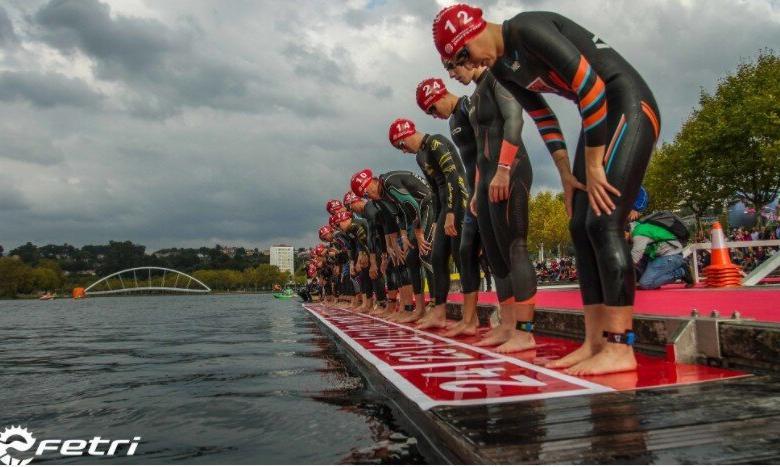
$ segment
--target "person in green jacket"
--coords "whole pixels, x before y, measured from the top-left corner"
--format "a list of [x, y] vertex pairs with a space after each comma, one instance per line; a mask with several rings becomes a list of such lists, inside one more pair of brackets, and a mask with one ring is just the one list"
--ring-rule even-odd
[[683, 245], [673, 233], [663, 227], [649, 223], [637, 222], [631, 232], [632, 247], [631, 254], [639, 278], [638, 288], [648, 290], [657, 289], [666, 284], [673, 283], [678, 280], [683, 280], [688, 288], [693, 285], [692, 277], [686, 261], [683, 256]]

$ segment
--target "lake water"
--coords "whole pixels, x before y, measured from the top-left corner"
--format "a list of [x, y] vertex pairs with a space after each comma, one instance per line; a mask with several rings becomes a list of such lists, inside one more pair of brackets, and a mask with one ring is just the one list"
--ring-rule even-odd
[[[26, 427], [39, 442], [43, 439], [128, 439], [142, 437], [134, 456], [125, 457], [126, 448], [120, 448], [116, 457], [65, 457], [56, 452], [35, 458], [34, 463], [56, 462], [61, 463], [419, 463], [426, 462], [417, 451], [415, 441], [400, 429], [382, 399], [365, 387], [359, 375], [345, 366], [335, 347], [296, 301], [281, 301], [265, 295], [212, 295], [208, 296], [142, 296], [49, 301], [0, 301], [0, 429], [14, 425]], [[34, 449], [22, 453], [10, 448], [7, 453], [17, 458], [27, 458]]]

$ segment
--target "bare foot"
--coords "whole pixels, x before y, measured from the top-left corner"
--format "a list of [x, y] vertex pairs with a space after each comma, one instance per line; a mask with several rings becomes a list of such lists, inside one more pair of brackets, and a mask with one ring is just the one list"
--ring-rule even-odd
[[532, 334], [527, 332], [519, 331], [515, 331], [514, 335], [506, 342], [497, 348], [495, 351], [501, 353], [509, 353], [520, 352], [532, 349], [536, 347], [536, 343]]
[[444, 337], [455, 337], [460, 335], [469, 336], [475, 336], [477, 333], [477, 323], [467, 323], [463, 321], [459, 321], [454, 324], [447, 329], [449, 330], [441, 335]]
[[423, 313], [419, 312], [415, 311], [416, 312], [409, 313], [405, 313], [405, 316], [401, 317], [396, 322], [400, 324], [411, 323], [417, 321], [422, 318]]
[[576, 350], [570, 353], [564, 357], [546, 364], [545, 367], [552, 369], [568, 368], [581, 362], [593, 356], [592, 346], [587, 343], [583, 343], [583, 345]]
[[486, 337], [481, 340], [473, 345], [477, 346], [484, 347], [498, 346], [503, 344], [511, 339], [513, 335], [513, 329], [506, 327], [501, 327], [493, 329], [495, 330], [490, 337]]
[[421, 320], [416, 329], [423, 330], [435, 328], [444, 328], [447, 324], [445, 316], [437, 316], [433, 313], [424, 321]]
[[566, 373], [573, 376], [587, 376], [632, 371], [637, 368], [637, 364], [632, 347], [624, 344], [607, 343], [602, 350], [590, 358], [564, 371]]

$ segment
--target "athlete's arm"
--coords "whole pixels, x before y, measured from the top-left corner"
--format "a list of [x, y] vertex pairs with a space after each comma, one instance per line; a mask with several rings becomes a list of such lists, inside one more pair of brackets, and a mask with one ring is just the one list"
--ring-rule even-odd
[[440, 143], [437, 149], [433, 152], [439, 166], [446, 179], [447, 187], [447, 198], [446, 213], [454, 213], [457, 207], [462, 205], [464, 201], [462, 193], [466, 190], [465, 181], [460, 171], [454, 154], [455, 148], [447, 141]]

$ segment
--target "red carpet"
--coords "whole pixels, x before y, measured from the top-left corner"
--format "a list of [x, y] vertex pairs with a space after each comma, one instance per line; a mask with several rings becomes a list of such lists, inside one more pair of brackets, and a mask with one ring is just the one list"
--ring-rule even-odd
[[[658, 290], [648, 291], [637, 291], [635, 306], [636, 313], [642, 314], [666, 316], [690, 316], [691, 309], [697, 309], [702, 316], [708, 316], [712, 310], [719, 310], [721, 317], [730, 317], [735, 310], [740, 312], [742, 318], [768, 322], [780, 322], [780, 288], [769, 288], [751, 289], [745, 288], [716, 290], [704, 288], [685, 289], [680, 286], [669, 286]], [[537, 294], [537, 308], [547, 308], [581, 310], [582, 306], [579, 290], [575, 289], [540, 289]], [[479, 302], [485, 304], [497, 304], [497, 298], [494, 292], [480, 292]], [[461, 293], [449, 294], [449, 301], [462, 302], [463, 298]]]

